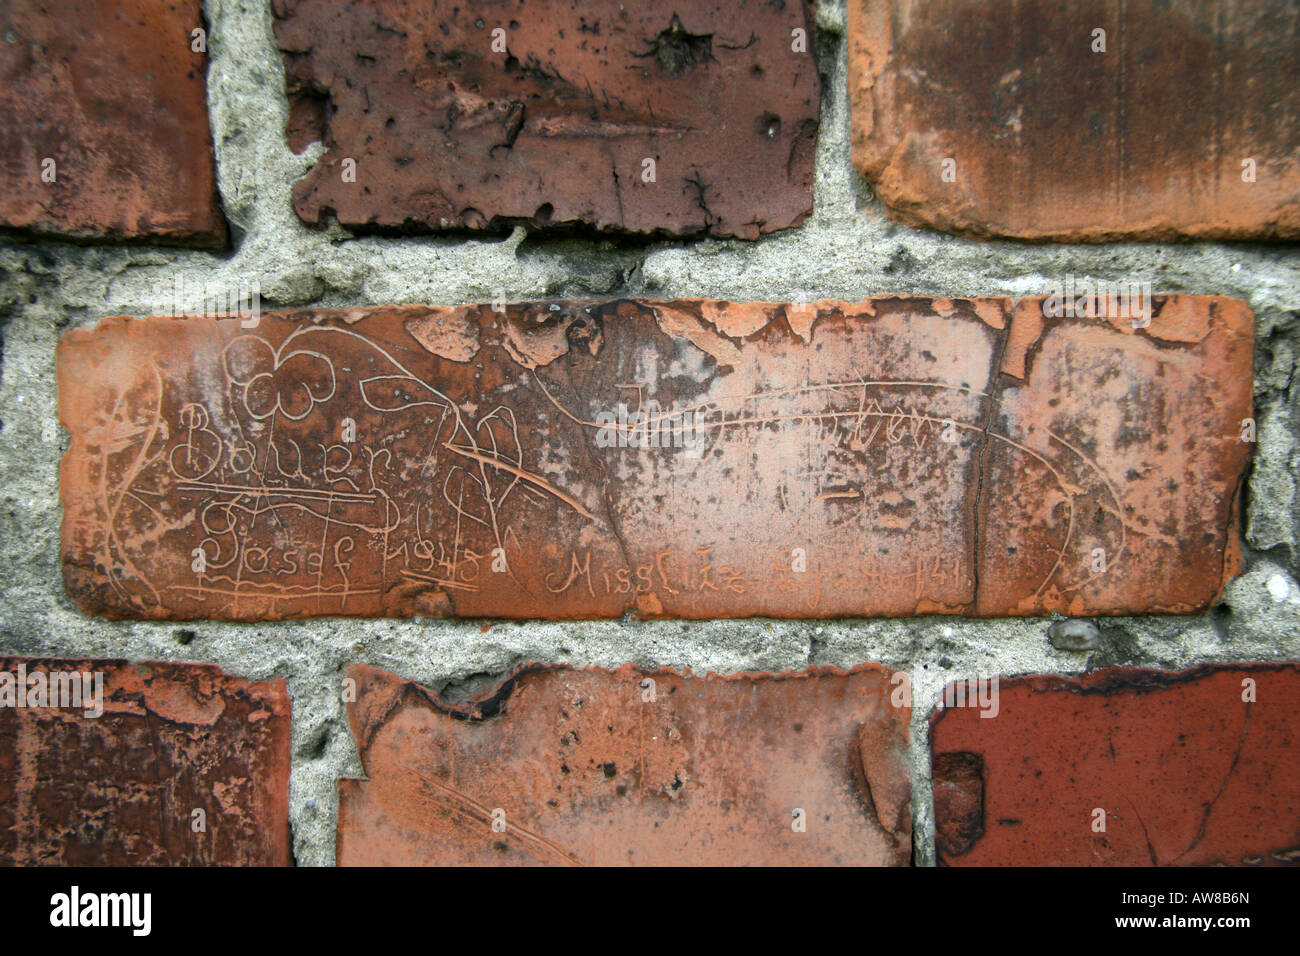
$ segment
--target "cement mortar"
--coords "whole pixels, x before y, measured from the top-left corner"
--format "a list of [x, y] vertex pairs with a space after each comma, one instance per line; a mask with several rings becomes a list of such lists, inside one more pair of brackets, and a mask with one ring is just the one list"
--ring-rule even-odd
[[[362, 773], [339, 698], [344, 669], [350, 662], [367, 662], [454, 694], [470, 693], [524, 660], [615, 666], [626, 661], [722, 673], [876, 661], [911, 673], [914, 705], [910, 751], [917, 864], [935, 863], [927, 724], [946, 680], [1045, 672], [1069, 674], [1117, 662], [1175, 670], [1206, 662], [1300, 660], [1300, 586], [1296, 582], [1300, 516], [1295, 500], [1300, 451], [1295, 355], [1300, 314], [1300, 257], [1293, 246], [1250, 244], [1129, 244], [1045, 246], [967, 240], [891, 224], [849, 161], [843, 1], [821, 5], [817, 46], [825, 87], [817, 156], [815, 212], [802, 227], [757, 241], [645, 241], [531, 236], [352, 238], [341, 228], [311, 231], [291, 211], [291, 187], [323, 150], [319, 143], [297, 157], [286, 147], [283, 76], [266, 0], [209, 0], [209, 99], [222, 197], [236, 248], [224, 254], [136, 246], [95, 247], [48, 240], [0, 239], [0, 562], [5, 577], [0, 605], [0, 652], [19, 655], [205, 661], [249, 679], [286, 678], [293, 703], [292, 827], [298, 864], [327, 866], [334, 861], [337, 778]], [[155, 287], [179, 272], [195, 284], [259, 282], [264, 306], [400, 304], [638, 296], [792, 301], [898, 293], [944, 296], [1044, 294], [1060, 276], [1150, 282], [1155, 291], [1229, 295], [1247, 300], [1257, 319], [1256, 396], [1259, 441], [1247, 495], [1246, 569], [1212, 612], [1200, 616], [1120, 618], [1101, 621], [1102, 649], [1082, 653], [1054, 649], [1047, 636], [1050, 620], [927, 618], [901, 620], [527, 623], [326, 619], [253, 625], [136, 623], [87, 619], [64, 596], [60, 571], [58, 466], [67, 438], [57, 422], [54, 356], [60, 332], [112, 315], [156, 313]]]

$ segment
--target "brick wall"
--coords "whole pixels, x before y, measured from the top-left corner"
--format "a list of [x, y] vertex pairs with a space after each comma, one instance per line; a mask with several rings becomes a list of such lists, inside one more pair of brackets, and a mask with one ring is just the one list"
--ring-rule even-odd
[[[105, 708], [0, 707], [0, 859], [17, 862], [621, 862], [1242, 864], [1294, 862], [1300, 586], [1297, 582], [1297, 219], [1296, 24], [1258, 3], [1205, 30], [1208, 4], [1186, 2], [1160, 20], [1152, 5], [1079, 4], [1067, 17], [974, 2], [711, 6], [677, 19], [644, 13], [623, 31], [556, 2], [545, 16], [494, 3], [443, 31], [339, 5], [216, 1], [128, 18], [112, 4], [72, 3], [53, 24], [22, 2], [0, 14], [4, 90], [0, 390], [0, 674], [102, 674]], [[482, 588], [459, 560], [437, 575], [436, 535], [356, 518], [357, 533], [288, 560], [312, 501], [219, 496], [255, 472], [268, 488], [291, 485], [297, 451], [318, 443], [331, 521], [380, 498], [410, 520], [472, 523]], [[703, 448], [621, 446], [618, 406], [649, 381], [666, 412], [705, 407]], [[1069, 280], [1152, 290], [1151, 317], [1051, 317], [1042, 298]], [[221, 568], [221, 517], [245, 519], [267, 504], [234, 584]], [[275, 467], [242, 468], [231, 437], [250, 425], [280, 428]], [[346, 566], [348, 599], [267, 596], [241, 575], [303, 588]], [[361, 448], [425, 465], [368, 485]], [[300, 332], [331, 368], [300, 368], [270, 392]], [[207, 291], [233, 316], [139, 322], [102, 319], [199, 313]], [[612, 448], [581, 431], [600, 410], [613, 415]], [[218, 376], [243, 411], [206, 401]], [[844, 437], [809, 473], [809, 444]], [[839, 383], [833, 400], [798, 397], [811, 384]], [[114, 757], [148, 748], [157, 763], [146, 770]], [[430, 381], [455, 398], [412, 404]], [[920, 402], [902, 381], [944, 388]], [[258, 292], [258, 325], [238, 312]], [[570, 82], [596, 74], [605, 96]], [[560, 590], [581, 555], [595, 562]]]

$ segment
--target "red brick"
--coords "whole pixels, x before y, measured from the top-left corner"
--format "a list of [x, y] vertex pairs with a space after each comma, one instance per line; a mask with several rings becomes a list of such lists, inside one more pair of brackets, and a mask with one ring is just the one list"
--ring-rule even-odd
[[[65, 335], [59, 355], [60, 415], [72, 438], [62, 469], [64, 575], [69, 596], [86, 611], [116, 617], [253, 620], [340, 614], [536, 618], [683, 617], [1190, 612], [1207, 607], [1238, 567], [1238, 490], [1252, 446], [1237, 439], [1251, 407], [1252, 316], [1233, 299], [1156, 296], [1150, 329], [1108, 319], [1044, 319], [1038, 302], [997, 300], [884, 299], [801, 307], [692, 300], [445, 308], [413, 307], [266, 313], [253, 331], [234, 319], [115, 319]], [[600, 416], [655, 400], [662, 417], [700, 409], [698, 458], [686, 447], [604, 447]]]
[[[937, 838], [940, 862], [953, 865], [1249, 865], [1293, 863], [1300, 858], [1300, 769], [1294, 755], [1300, 735], [1300, 666], [1290, 664], [1207, 667], [1177, 674], [1117, 667], [1075, 679], [1039, 676], [1000, 680], [996, 708], [952, 707], [935, 715], [931, 729]], [[1248, 682], [1253, 682], [1254, 702], [1246, 702]], [[1104, 810], [1104, 832], [1093, 828]]]
[[[114, 660], [47, 660], [8, 658], [0, 661], [0, 865], [122, 866], [127, 865], [290, 865], [288, 810], [290, 704], [283, 681], [253, 683], [228, 676], [214, 666], [150, 662], [135, 664]], [[56, 707], [52, 693], [40, 707], [32, 695], [19, 703], [16, 687], [26, 673], [29, 696], [53, 680], [50, 674], [74, 672], [102, 676], [102, 714], [94, 706]]]
[[890, 671], [867, 665], [847, 672], [828, 667], [794, 674], [694, 675], [624, 666], [615, 671], [527, 665], [478, 700], [452, 706], [419, 686], [363, 665], [348, 671], [357, 691], [348, 713], [367, 779], [340, 781], [338, 861], [341, 865], [906, 865], [910, 858], [910, 783], [904, 759], [910, 710], [892, 705]]
[[[898, 221], [977, 236], [1010, 236], [1036, 240], [1091, 241], [1182, 238], [1294, 238], [1300, 235], [1300, 123], [1300, 24], [1291, 5], [1262, 0], [1234, 2], [1229, 15], [1215, 0], [1117, 4], [1107, 0], [850, 0], [848, 32], [853, 159]], [[1093, 52], [1095, 29], [1105, 30], [1105, 52]], [[955, 179], [945, 182], [943, 162], [955, 160]], [[1245, 159], [1253, 162], [1254, 182], [1243, 181]]]
[[[498, 229], [520, 222], [535, 228], [591, 227], [604, 231], [749, 237], [797, 225], [812, 211], [813, 163], [820, 95], [809, 3], [712, 0], [677, 7], [622, 3], [617, 0], [535, 0], [527, 5], [441, 1], [415, 5], [396, 0], [275, 0], [275, 32], [286, 61], [290, 142], [297, 150], [319, 138], [328, 151], [294, 191], [294, 207], [304, 222], [322, 224], [331, 216], [354, 230]], [[355, 181], [344, 180], [347, 159], [355, 160]], [[645, 159], [654, 160], [654, 182], [646, 182]]]
[[[0, 7], [0, 225], [87, 239], [137, 239], [198, 246], [224, 246], [225, 228], [218, 200], [206, 94], [207, 54], [192, 52], [192, 30], [204, 28], [199, 0], [12, 0]], [[45, 159], [53, 159], [54, 182], [43, 181]]]

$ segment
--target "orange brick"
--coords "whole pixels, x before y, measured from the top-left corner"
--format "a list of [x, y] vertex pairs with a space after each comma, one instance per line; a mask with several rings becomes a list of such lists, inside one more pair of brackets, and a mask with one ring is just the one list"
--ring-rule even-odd
[[1040, 301], [888, 299], [806, 306], [690, 300], [444, 308], [412, 307], [265, 313], [254, 330], [235, 319], [115, 319], [65, 335], [59, 354], [60, 411], [72, 441], [62, 467], [64, 584], [83, 610], [115, 617], [252, 620], [343, 614], [536, 618], [685, 617], [1194, 612], [1207, 606], [1238, 567], [1238, 490], [1253, 446], [1239, 439], [1251, 409], [1252, 316], [1236, 300], [1157, 295], [1148, 329], [1110, 318], [1045, 318]]
[[367, 780], [340, 780], [338, 862], [342, 865], [906, 865], [910, 858], [910, 786], [904, 758], [910, 710], [892, 705], [890, 672], [870, 665], [846, 672], [830, 668], [787, 674], [694, 675], [624, 666], [615, 671], [528, 665], [479, 700], [452, 706], [416, 685], [364, 665], [349, 670], [357, 695], [348, 712]]
[[1098, 0], [850, 0], [848, 34], [853, 159], [897, 220], [970, 235], [1098, 242], [1119, 239], [1300, 237], [1300, 123], [1300, 25], [1291, 6], [1267, 0], [1240, 0], [1229, 13], [1215, 0], [1121, 3]]

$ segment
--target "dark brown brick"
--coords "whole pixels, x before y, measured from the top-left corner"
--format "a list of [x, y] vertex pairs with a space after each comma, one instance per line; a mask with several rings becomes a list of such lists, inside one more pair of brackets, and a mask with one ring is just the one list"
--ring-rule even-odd
[[[1157, 295], [1149, 329], [1101, 318], [1044, 319], [1039, 301], [892, 299], [796, 306], [691, 300], [456, 307], [408, 307], [269, 313], [250, 331], [238, 319], [113, 319], [66, 335], [59, 351], [60, 410], [72, 442], [62, 468], [64, 583], [79, 607], [105, 616], [253, 620], [326, 615], [545, 617], [689, 617], [1192, 612], [1207, 606], [1238, 567], [1237, 492], [1253, 446], [1238, 440], [1251, 408], [1252, 317], [1240, 301]], [[638, 409], [659, 422], [658, 447], [639, 447]]]
[[338, 861], [341, 865], [907, 865], [911, 855], [910, 786], [905, 757], [910, 710], [891, 704], [896, 689], [887, 670], [869, 665], [847, 672], [828, 667], [794, 674], [695, 675], [625, 666], [613, 671], [527, 665], [478, 700], [452, 705], [413, 683], [363, 665], [349, 670], [357, 693], [348, 713], [367, 779], [340, 781]]
[[936, 844], [939, 852], [945, 859], [967, 852], [973, 843], [983, 835], [984, 821], [983, 790], [983, 762], [979, 755], [961, 752], [934, 754], [932, 772], [936, 827]]
[[[674, 7], [601, 0], [537, 0], [525, 6], [500, 2], [468, 4], [447, 0], [415, 5], [398, 0], [275, 0], [275, 32], [286, 61], [290, 143], [297, 149], [322, 138], [328, 151], [294, 192], [295, 209], [305, 222], [322, 223], [332, 216], [353, 230], [499, 229], [520, 222], [535, 228], [593, 227], [602, 231], [751, 237], [800, 224], [812, 209], [813, 162], [820, 92], [809, 3], [712, 0]], [[355, 161], [355, 181], [345, 181], [345, 161]], [[654, 160], [654, 182], [648, 182], [645, 160]]]
[[[192, 51], [192, 31], [204, 27], [199, 0], [13, 0], [0, 7], [0, 225], [85, 239], [137, 239], [198, 246], [223, 246], [226, 228], [219, 207], [206, 95], [207, 54]], [[44, 181], [47, 159], [53, 161], [53, 182]]]
[[940, 862], [951, 865], [1285, 865], [1300, 859], [1300, 823], [1294, 810], [1300, 799], [1300, 771], [1294, 748], [1300, 737], [1300, 666], [1289, 664], [1206, 667], [1178, 674], [1117, 667], [1075, 679], [1041, 676], [999, 680], [995, 708], [949, 707], [932, 720], [935, 810]]
[[[1233, 3], [1230, 14], [1216, 0], [1122, 3], [1103, 0], [849, 0], [850, 85], [854, 164], [872, 180], [894, 219], [977, 236], [1012, 236], [1035, 240], [1100, 241], [1123, 238], [1294, 238], [1300, 235], [1300, 23], [1291, 4], [1252, 0]], [[944, 160], [955, 160], [955, 179], [944, 181]], [[1243, 180], [1250, 160], [1254, 182]]]
[[[136, 664], [113, 660], [0, 659], [0, 865], [287, 865], [291, 863], [288, 812], [290, 705], [283, 681], [254, 683], [232, 678], [213, 666], [149, 662]], [[84, 684], [71, 680], [72, 672], [86, 675]], [[26, 677], [27, 693], [20, 698], [18, 688]]]

